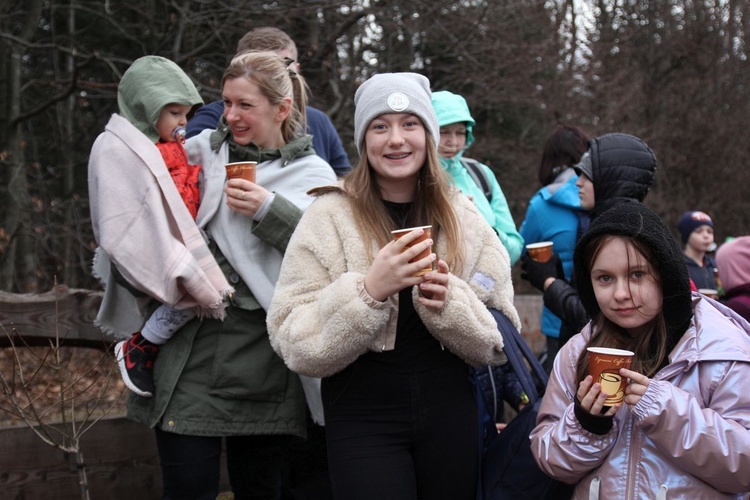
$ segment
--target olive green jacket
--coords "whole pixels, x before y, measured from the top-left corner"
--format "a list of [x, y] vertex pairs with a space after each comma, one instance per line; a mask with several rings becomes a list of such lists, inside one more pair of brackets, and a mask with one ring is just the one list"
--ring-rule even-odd
[[[171, 340], [161, 347], [154, 367], [156, 388], [154, 398], [144, 398], [131, 394], [128, 403], [128, 417], [149, 426], [175, 433], [202, 436], [217, 436], [271, 434], [305, 436], [305, 399], [299, 377], [289, 371], [270, 346], [266, 329], [266, 314], [219, 251], [215, 257], [236, 289], [235, 305], [228, 307], [225, 321], [196, 318], [179, 330]], [[263, 239], [267, 230], [271, 238], [279, 238], [279, 221], [289, 221], [289, 234], [300, 217], [299, 209], [278, 195], [272, 206], [273, 217], [267, 217], [255, 227], [254, 234]]]
[[[270, 298], [287, 244], [304, 210], [313, 200], [305, 193], [314, 187], [335, 182], [335, 176], [329, 165], [315, 155], [269, 161], [258, 164], [257, 181], [277, 194], [261, 222], [236, 214], [221, 213], [228, 210], [222, 189], [225, 177], [223, 170], [228, 160], [226, 146], [215, 152], [207, 148], [209, 131], [188, 141], [187, 149], [193, 161], [198, 160], [204, 168], [201, 190], [203, 195], [198, 220], [216, 238], [211, 245], [217, 261], [235, 290], [235, 296], [224, 321], [196, 318], [178, 331], [160, 350], [154, 367], [156, 390], [153, 398], [129, 397], [128, 416], [136, 421], [171, 432], [199, 436], [272, 435], [284, 434], [304, 437], [306, 428], [305, 399], [299, 377], [289, 370], [271, 348], [266, 329], [266, 311], [262, 308], [265, 297]], [[223, 221], [225, 239], [219, 239], [216, 220]], [[255, 269], [259, 262], [265, 262], [262, 270]]]

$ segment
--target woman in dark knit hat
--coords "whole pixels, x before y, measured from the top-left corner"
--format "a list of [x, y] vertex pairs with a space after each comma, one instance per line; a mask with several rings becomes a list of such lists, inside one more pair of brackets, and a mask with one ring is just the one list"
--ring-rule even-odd
[[[640, 203], [624, 203], [605, 212], [593, 222], [576, 247], [574, 264], [580, 298], [593, 320], [560, 350], [531, 436], [532, 450], [540, 467], [556, 479], [576, 485], [576, 498], [745, 498], [750, 489], [750, 394], [745, 388], [750, 372], [750, 327], [727, 308], [691, 291], [681, 249], [659, 217]], [[631, 370], [620, 368], [619, 375], [630, 380], [622, 400], [606, 407], [602, 385], [590, 377], [588, 347], [607, 347], [634, 351]]]

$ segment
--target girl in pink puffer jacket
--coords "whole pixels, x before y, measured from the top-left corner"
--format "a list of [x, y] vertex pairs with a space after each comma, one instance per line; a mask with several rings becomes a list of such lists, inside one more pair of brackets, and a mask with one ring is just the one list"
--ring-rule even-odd
[[[750, 498], [750, 394], [744, 385], [750, 378], [750, 334], [747, 323], [729, 309], [691, 291], [681, 249], [659, 217], [640, 203], [624, 203], [607, 211], [597, 218], [575, 248], [574, 266], [581, 299], [593, 319], [582, 332], [565, 345], [558, 356], [531, 436], [532, 450], [539, 465], [548, 474], [564, 482], [577, 484], [574, 498]], [[635, 352], [630, 370], [620, 369], [620, 375], [629, 379], [622, 402], [607, 406], [601, 384], [588, 375], [589, 356], [586, 348], [595, 346], [625, 349]]]

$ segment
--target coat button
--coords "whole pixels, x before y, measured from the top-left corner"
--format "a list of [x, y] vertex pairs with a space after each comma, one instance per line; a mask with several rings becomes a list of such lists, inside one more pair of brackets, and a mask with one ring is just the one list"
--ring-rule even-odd
[[172, 420], [168, 421], [168, 427], [173, 427], [175, 424], [176, 423]]
[[236, 284], [240, 281], [240, 277], [239, 276], [236, 272], [232, 272], [229, 276], [229, 282], [234, 285], [235, 284]]

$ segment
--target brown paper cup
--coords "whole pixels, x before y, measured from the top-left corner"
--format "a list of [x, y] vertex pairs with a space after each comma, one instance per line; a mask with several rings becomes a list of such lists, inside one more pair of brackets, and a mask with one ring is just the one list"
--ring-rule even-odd
[[[402, 236], [416, 229], [424, 229], [424, 234], [405, 247], [404, 251], [408, 248], [431, 237], [431, 226], [418, 226], [420, 227], [415, 227], [392, 231], [392, 235], [394, 240], [398, 239]], [[430, 247], [408, 262], [413, 263], [428, 256], [432, 251], [431, 245]], [[431, 263], [430, 265], [415, 273], [414, 276], [421, 276], [428, 272], [433, 271]]]
[[545, 241], [526, 245], [526, 248], [532, 260], [539, 262], [545, 262], [549, 261], [552, 256], [553, 252], [553, 242], [549, 241]]
[[619, 370], [622, 368], [630, 369], [631, 364], [634, 353], [630, 351], [610, 348], [598, 347], [591, 347], [587, 349], [589, 353], [589, 372], [593, 379], [594, 383], [601, 383], [602, 391], [608, 395], [604, 405], [611, 406], [621, 402], [624, 397], [624, 391], [627, 384], [627, 379], [621, 376]]
[[249, 181], [255, 183], [255, 173], [257, 162], [244, 161], [246, 162], [237, 162], [226, 164], [227, 179], [241, 178]]

